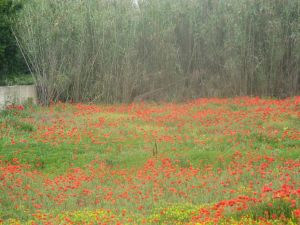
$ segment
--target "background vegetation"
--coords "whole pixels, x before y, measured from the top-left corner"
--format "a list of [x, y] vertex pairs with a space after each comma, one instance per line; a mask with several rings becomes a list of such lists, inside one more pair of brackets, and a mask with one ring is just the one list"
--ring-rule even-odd
[[14, 20], [17, 12], [21, 9], [22, 6], [20, 2], [9, 0], [0, 0], [0, 85], [11, 85], [16, 83], [19, 84], [25, 84], [32, 83], [32, 79], [30, 79], [30, 75], [24, 76], [24, 75], [28, 70], [25, 63], [23, 58], [19, 50], [16, 42], [11, 28], [14, 24]]
[[18, 22], [15, 28], [20, 43], [37, 81], [42, 102], [47, 103], [51, 100], [65, 100], [103, 102], [129, 102], [135, 100], [180, 100], [197, 97], [252, 95], [279, 97], [298, 95], [300, 88], [300, 0], [278, 0], [274, 1], [256, 0], [151, 0], [139, 1], [138, 6], [130, 0], [92, 0], [88, 1], [80, 0], [75, 1], [71, 0], [32, 0], [25, 4], [18, 18]]

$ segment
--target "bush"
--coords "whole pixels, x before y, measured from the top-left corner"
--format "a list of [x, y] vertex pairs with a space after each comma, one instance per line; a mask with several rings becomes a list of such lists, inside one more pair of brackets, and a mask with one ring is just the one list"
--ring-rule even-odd
[[32, 67], [38, 84], [41, 101], [47, 104], [52, 100], [61, 100], [113, 102], [129, 102], [135, 100], [182, 100], [186, 98], [220, 96], [255, 95], [283, 97], [300, 94], [299, 62], [300, 58], [299, 0], [286, 1], [244, 0], [213, 1], [207, 0], [155, 0], [139, 1], [138, 7], [130, 0], [92, 0], [88, 1], [30, 0], [19, 15], [19, 21], [16, 27], [21, 44]]
[[0, 86], [5, 86], [22, 85], [30, 85], [34, 84], [34, 82], [33, 77], [29, 74], [11, 74], [6, 76], [1, 79], [0, 80]]
[[14, 21], [16, 13], [20, 10], [22, 6], [20, 2], [9, 0], [0, 0], [0, 85], [3, 85], [3, 80], [5, 80], [8, 75], [12, 73], [26, 72], [27, 70], [25, 63], [21, 54], [17, 46], [15, 38], [12, 31], [12, 26], [14, 25]]

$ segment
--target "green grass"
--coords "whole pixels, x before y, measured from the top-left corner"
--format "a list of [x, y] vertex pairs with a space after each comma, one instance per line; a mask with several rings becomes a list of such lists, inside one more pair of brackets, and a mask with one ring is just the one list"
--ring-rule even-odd
[[293, 207], [291, 203], [283, 199], [274, 199], [269, 201], [256, 204], [256, 205], [251, 206], [247, 209], [236, 213], [234, 214], [230, 214], [227, 216], [236, 219], [234, 220], [238, 220], [243, 217], [248, 216], [250, 215], [251, 219], [256, 220], [260, 218], [275, 219], [282, 217], [294, 221], [292, 222], [297, 222], [293, 216], [292, 211], [296, 208], [294, 207]]
[[[36, 203], [44, 205], [42, 210], [51, 217], [68, 215], [78, 221], [94, 221], [95, 212], [100, 208], [111, 210], [118, 220], [133, 219], [132, 223], [140, 224], [144, 218], [150, 224], [184, 224], [190, 221], [201, 207], [212, 207], [220, 201], [242, 196], [257, 197], [265, 184], [273, 183], [272, 189], [280, 189], [283, 184], [282, 176], [288, 174], [296, 189], [300, 175], [289, 165], [300, 160], [300, 142], [294, 134], [300, 130], [299, 124], [295, 119], [296, 113], [291, 110], [279, 116], [271, 114], [267, 119], [258, 114], [252, 114], [256, 106], [243, 106], [214, 103], [204, 105], [190, 106], [190, 111], [183, 113], [176, 113], [176, 109], [180, 110], [185, 107], [179, 104], [170, 109], [160, 105], [148, 105], [126, 112], [123, 106], [82, 106], [58, 103], [49, 107], [40, 107], [26, 106], [24, 110], [17, 109], [2, 111], [0, 115], [0, 166], [5, 169], [7, 165], [31, 165], [20, 172], [11, 176], [10, 183], [15, 183], [15, 179], [26, 178], [21, 186], [13, 194], [8, 186], [2, 189], [3, 193], [0, 218], [8, 221], [15, 219], [24, 223], [36, 219], [31, 215], [37, 212], [32, 202], [20, 199], [12, 204], [10, 197], [20, 192], [33, 198], [38, 191], [43, 197], [37, 198]], [[237, 221], [258, 221], [260, 216], [275, 221], [275, 219], [266, 217], [265, 212], [276, 215], [277, 221], [282, 213], [285, 218], [295, 224], [298, 222], [292, 213], [300, 204], [300, 200], [296, 199], [296, 206], [291, 206], [290, 202], [283, 199], [273, 199], [268, 192], [262, 202], [249, 205], [248, 209], [231, 212], [231, 208], [225, 208], [224, 224], [233, 224]], [[85, 177], [101, 166], [101, 162], [106, 166], [98, 172], [104, 176], [103, 181], [95, 180], [80, 180], [81, 187], [60, 193], [60, 189], [52, 191], [43, 185], [46, 179], [62, 179], [70, 176], [73, 180], [75, 175], [70, 172], [70, 168], [81, 168]], [[96, 193], [86, 196], [81, 193], [85, 190], [95, 190], [99, 186], [113, 190], [116, 196], [121, 195], [138, 187], [145, 198], [142, 203], [147, 209], [138, 210], [139, 205], [123, 199], [114, 204], [102, 199], [98, 205], [93, 203], [97, 197]], [[76, 195], [61, 205], [57, 205], [48, 195], [57, 195], [58, 193]], [[153, 110], [155, 113], [146, 116], [135, 113], [139, 110]], [[179, 175], [193, 169], [201, 171], [195, 176], [190, 174]], [[145, 167], [149, 161], [157, 162], [154, 167]], [[119, 214], [124, 208], [129, 213], [124, 217]], [[32, 189], [24, 190], [25, 184], [30, 184]], [[163, 197], [155, 197], [159, 191], [163, 192]], [[188, 197], [181, 196], [180, 191], [188, 193]], [[249, 184], [253, 181], [257, 182], [250, 189]], [[208, 114], [198, 115], [208, 109]], [[281, 136], [287, 131], [287, 139]], [[164, 168], [164, 159], [169, 160]], [[71, 184], [63, 183], [62, 188]], [[179, 189], [173, 192], [169, 188]], [[155, 185], [160, 186], [156, 191]], [[274, 120], [275, 116], [281, 120]], [[38, 174], [32, 177], [31, 173]]]

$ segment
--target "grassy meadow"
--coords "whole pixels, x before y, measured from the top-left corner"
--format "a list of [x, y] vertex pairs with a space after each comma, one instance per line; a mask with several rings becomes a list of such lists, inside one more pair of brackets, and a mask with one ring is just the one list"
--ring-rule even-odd
[[138, 103], [114, 105], [74, 104], [59, 103], [53, 104], [48, 107], [27, 106], [12, 106], [0, 113], [0, 224], [148, 224], [300, 224], [300, 96], [281, 100], [244, 97], [221, 99], [197, 99], [183, 103]]

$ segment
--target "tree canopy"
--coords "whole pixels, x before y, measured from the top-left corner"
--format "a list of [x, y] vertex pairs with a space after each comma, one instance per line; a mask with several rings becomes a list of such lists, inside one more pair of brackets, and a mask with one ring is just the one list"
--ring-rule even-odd
[[13, 34], [12, 30], [17, 12], [22, 8], [22, 3], [10, 0], [0, 0], [0, 79], [2, 79], [9, 74], [14, 73], [23, 73], [26, 69], [25, 64], [17, 46], [15, 38]]

